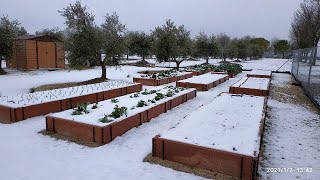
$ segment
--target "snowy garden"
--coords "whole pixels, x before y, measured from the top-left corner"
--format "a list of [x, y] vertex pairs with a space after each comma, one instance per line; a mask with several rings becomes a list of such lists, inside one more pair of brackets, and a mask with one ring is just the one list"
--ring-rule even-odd
[[[263, 179], [270, 177], [277, 178], [276, 174], [269, 172], [272, 166], [298, 167], [312, 168], [313, 173], [300, 173], [293, 169], [294, 173], [278, 174], [283, 178], [304, 177], [315, 178], [318, 174], [318, 160], [312, 154], [318, 153], [320, 146], [316, 143], [320, 138], [314, 134], [308, 141], [310, 145], [301, 144], [300, 139], [310, 137], [305, 131], [318, 129], [319, 114], [314, 111], [306, 109], [303, 105], [292, 104], [288, 101], [280, 102], [278, 98], [273, 99], [274, 90], [290, 86], [291, 76], [284, 73], [270, 73], [274, 71], [289, 72], [291, 61], [272, 59], [262, 59], [242, 63], [244, 69], [254, 69], [250, 71], [244, 71], [231, 78], [227, 75], [211, 71], [182, 80], [172, 81], [160, 86], [147, 86], [143, 85], [141, 89], [137, 88], [132, 92], [107, 99], [103, 98], [98, 101], [78, 103], [75, 107], [46, 114], [10, 124], [0, 124], [1, 142], [6, 144], [0, 151], [2, 155], [0, 164], [3, 168], [2, 174], [4, 178], [11, 178], [14, 171], [17, 178], [31, 179], [44, 177], [53, 170], [58, 172], [48, 179], [67, 178], [83, 178], [98, 177], [128, 179], [126, 178], [154, 179], [157, 172], [157, 178], [172, 179], [185, 179], [214, 178], [213, 174], [205, 175], [192, 170], [185, 171], [165, 162], [172, 162], [182, 164], [188, 167], [202, 168], [217, 173], [221, 177], [251, 178], [254, 174]], [[99, 68], [81, 71], [81, 76], [74, 77], [80, 71], [27, 72], [9, 71], [8, 75], [0, 77], [1, 84], [13, 84], [2, 88], [1, 105], [17, 108], [96, 93], [118, 88], [133, 86], [134, 77], [147, 76], [140, 72], [167, 70], [160, 68], [144, 68], [132, 66], [122, 66], [121, 68], [107, 67], [109, 80], [104, 83], [29, 93], [27, 89], [48, 83], [44, 77], [72, 77], [75, 82], [90, 79], [92, 75], [101, 73]], [[192, 83], [205, 84], [219, 82], [206, 91], [197, 91], [191, 87], [178, 87], [179, 81]], [[302, 118], [310, 123], [302, 128], [294, 125]], [[301, 137], [282, 143], [294, 133], [301, 131]], [[173, 77], [186, 74], [183, 69], [165, 76]], [[278, 106], [296, 110], [289, 113], [283, 112]], [[155, 74], [144, 78], [151, 79], [164, 79]], [[55, 84], [69, 81], [64, 78], [57, 78]], [[290, 130], [283, 131], [283, 124], [290, 123]], [[159, 159], [161, 166], [154, 164], [152, 159]], [[308, 151], [310, 156], [298, 155], [303, 151]], [[203, 162], [201, 166], [195, 165], [194, 161]], [[255, 97], [259, 91], [268, 91]], [[283, 98], [295, 98], [291, 95], [283, 96]], [[298, 150], [291, 147], [300, 144]], [[233, 91], [234, 86], [242, 91]], [[265, 65], [261, 68], [260, 61]], [[25, 83], [19, 86], [19, 81]], [[0, 117], [5, 112], [1, 111]], [[306, 114], [301, 118], [301, 113]]]

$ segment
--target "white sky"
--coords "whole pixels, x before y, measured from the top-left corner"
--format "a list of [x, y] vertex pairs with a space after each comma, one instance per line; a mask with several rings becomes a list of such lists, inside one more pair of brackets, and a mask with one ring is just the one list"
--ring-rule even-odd
[[[246, 35], [251, 35], [257, 37], [264, 37], [270, 40], [275, 37], [287, 39], [290, 26], [294, 11], [299, 7], [299, 3], [303, 0], [82, 0], [81, 2], [89, 7], [89, 11], [95, 15], [97, 25], [101, 24], [106, 13], [117, 12], [123, 22], [129, 30], [142, 30], [148, 32], [158, 26], [164, 24], [166, 19], [172, 19], [177, 25], [184, 24], [195, 36], [200, 30], [208, 34], [216, 34], [223, 32], [233, 37], [238, 37]], [[75, 0], [30, 0], [26, 1], [18, 0], [0, 0], [0, 15], [7, 14], [12, 19], [18, 19], [30, 34], [38, 30], [45, 28], [59, 27], [61, 29], [65, 29], [64, 18], [57, 12], [68, 6], [69, 3], [75, 2]]]

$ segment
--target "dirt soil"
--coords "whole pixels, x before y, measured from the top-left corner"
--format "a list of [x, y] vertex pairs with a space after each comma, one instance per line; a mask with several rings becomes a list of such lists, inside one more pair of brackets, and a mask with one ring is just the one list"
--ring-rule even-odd
[[165, 167], [173, 169], [179, 171], [194, 174], [205, 178], [219, 180], [238, 180], [238, 178], [237, 178], [219, 173], [197, 168], [192, 167], [178, 163], [165, 160], [163, 160], [160, 158], [156, 157], [152, 157], [152, 154], [149, 154], [149, 155], [145, 157], [144, 162], [148, 162], [152, 164], [158, 164]]
[[291, 77], [289, 82], [288, 82], [282, 86], [274, 85], [271, 80], [271, 88], [269, 96], [271, 98], [280, 102], [286, 103], [295, 104], [308, 108], [312, 109], [315, 113], [316, 112], [320, 113], [320, 111], [304, 92], [301, 86], [300, 86], [296, 84], [300, 84], [292, 77]]
[[43, 131], [38, 132], [43, 135], [49, 136], [58, 140], [63, 140], [75, 143], [86, 146], [91, 147], [96, 147], [101, 146], [101, 144], [92, 142], [88, 142], [84, 141], [76, 140], [66, 136], [60, 135], [56, 133], [49, 132], [45, 130], [41, 130]]
[[65, 83], [49, 84], [40, 86], [32, 88], [31, 88], [30, 92], [46, 91], [47, 90], [58, 89], [71, 87], [85, 85], [99, 83], [107, 81], [107, 79], [106, 79], [97, 78], [93, 79], [81, 82], [73, 82]]

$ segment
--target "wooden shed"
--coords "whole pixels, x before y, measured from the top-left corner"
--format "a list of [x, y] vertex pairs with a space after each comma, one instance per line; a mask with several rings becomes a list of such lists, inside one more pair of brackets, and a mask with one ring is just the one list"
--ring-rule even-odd
[[15, 39], [13, 43], [13, 53], [11, 58], [8, 63], [7, 67], [12, 68], [27, 70], [38, 69], [52, 69], [65, 68], [65, 57], [64, 42], [56, 38], [52, 37], [48, 35], [43, 35], [39, 36], [21, 36]]

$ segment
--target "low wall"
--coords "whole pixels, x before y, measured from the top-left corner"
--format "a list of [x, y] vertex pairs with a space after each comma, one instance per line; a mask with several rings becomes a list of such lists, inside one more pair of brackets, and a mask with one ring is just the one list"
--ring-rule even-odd
[[192, 73], [188, 73], [190, 74], [180, 75], [181, 76], [172, 77], [161, 79], [144, 78], [135, 78], [134, 76], [133, 81], [133, 82], [138, 83], [140, 83], [147, 86], [158, 86], [174, 82], [185, 79], [190, 78], [193, 76]]
[[125, 95], [132, 93], [142, 91], [142, 84], [135, 84], [130, 86], [113, 89], [101, 92], [90, 94], [59, 100], [33, 105], [15, 108], [6, 106], [0, 105], [0, 122], [5, 123], [12, 123], [21, 121], [30, 118], [55, 112], [58, 112], [69, 109], [74, 108], [78, 105], [77, 104], [85, 102], [94, 103], [105, 100]]
[[60, 134], [73, 140], [77, 140], [89, 142], [93, 142], [98, 143], [102, 145], [110, 142], [118, 136], [120, 136], [125, 133], [132, 128], [140, 126], [141, 124], [149, 122], [150, 120], [187, 101], [195, 97], [196, 97], [196, 89], [186, 94], [178, 96], [168, 101], [153, 107], [137, 114], [120, 121], [116, 121], [107, 125], [103, 127], [87, 124], [49, 116], [46, 117], [46, 130], [49, 132]]
[[272, 75], [265, 75], [251, 74], [247, 74], [247, 77], [262, 78], [272, 78]]
[[229, 76], [227, 76], [225, 77], [220, 79], [212, 82], [208, 84], [193, 83], [185, 82], [176, 82], [176, 86], [181, 87], [191, 88], [195, 88], [199, 91], [208, 91], [208, 90], [217, 86], [220, 84], [224, 83], [225, 82], [229, 79]]

